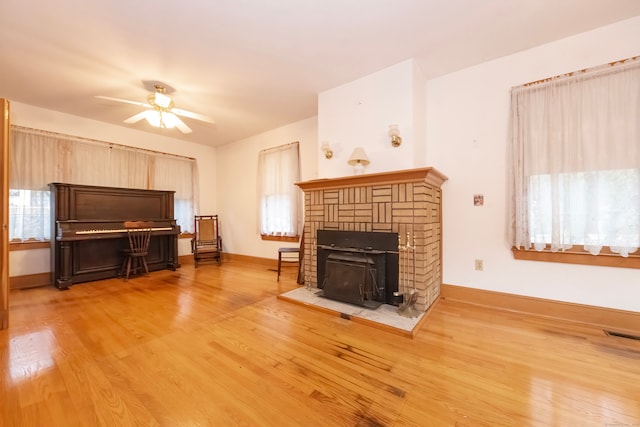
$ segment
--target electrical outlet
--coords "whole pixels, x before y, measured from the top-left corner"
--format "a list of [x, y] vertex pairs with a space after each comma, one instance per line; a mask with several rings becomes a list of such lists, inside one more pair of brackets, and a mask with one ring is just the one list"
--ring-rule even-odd
[[476, 259], [475, 262], [475, 270], [479, 271], [483, 271], [483, 260], [481, 259]]

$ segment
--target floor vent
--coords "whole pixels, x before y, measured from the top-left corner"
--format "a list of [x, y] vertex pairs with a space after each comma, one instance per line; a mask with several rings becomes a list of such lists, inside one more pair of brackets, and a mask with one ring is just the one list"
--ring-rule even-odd
[[640, 341], [640, 336], [631, 334], [618, 332], [606, 330], [604, 330], [605, 334], [609, 336], [613, 336], [618, 337]]

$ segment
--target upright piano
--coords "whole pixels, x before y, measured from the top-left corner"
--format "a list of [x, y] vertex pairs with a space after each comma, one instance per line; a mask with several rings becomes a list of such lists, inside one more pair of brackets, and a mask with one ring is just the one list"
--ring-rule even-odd
[[152, 234], [147, 261], [149, 270], [169, 269], [174, 270], [179, 267], [177, 241], [180, 229], [173, 217], [174, 211], [174, 191], [164, 191], [78, 185], [52, 182], [49, 186], [51, 193], [51, 267], [52, 283], [60, 289], [67, 289], [72, 285], [84, 282], [114, 277], [120, 273], [125, 251], [128, 247], [127, 232], [124, 228], [124, 221], [140, 220], [152, 222]]

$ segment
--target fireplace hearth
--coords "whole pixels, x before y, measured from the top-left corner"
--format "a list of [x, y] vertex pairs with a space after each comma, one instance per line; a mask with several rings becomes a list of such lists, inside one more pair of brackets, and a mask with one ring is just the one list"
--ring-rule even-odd
[[317, 277], [322, 279], [318, 281], [319, 295], [326, 298], [374, 309], [385, 303], [394, 304], [394, 292], [398, 292], [398, 275], [399, 261], [398, 250], [398, 233], [345, 231], [333, 230], [317, 230]]

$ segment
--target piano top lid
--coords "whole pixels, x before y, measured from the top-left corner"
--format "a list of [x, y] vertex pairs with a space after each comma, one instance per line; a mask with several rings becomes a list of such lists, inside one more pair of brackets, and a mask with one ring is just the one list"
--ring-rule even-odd
[[54, 221], [59, 224], [76, 224], [99, 223], [105, 223], [122, 224], [126, 221], [142, 221], [160, 223], [175, 222], [177, 219], [157, 218], [159, 219], [137, 218], [129, 218], [125, 219], [92, 219], [82, 220], [78, 219], [58, 220]]
[[110, 191], [119, 192], [124, 192], [129, 193], [133, 192], [156, 193], [175, 193], [175, 190], [157, 190], [149, 189], [133, 188], [121, 187], [101, 186], [78, 184], [64, 183], [56, 182], [52, 182], [48, 184], [50, 190], [57, 188], [68, 188], [81, 190], [83, 189], [90, 190], [103, 191], [112, 192]]

